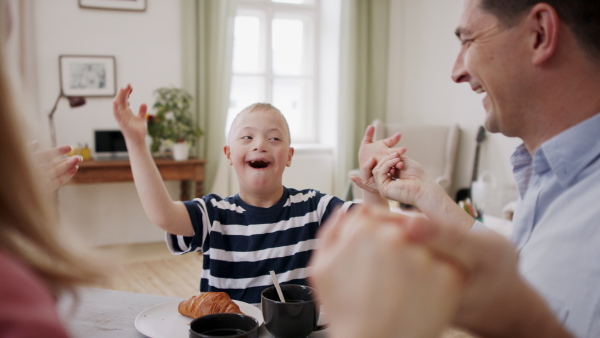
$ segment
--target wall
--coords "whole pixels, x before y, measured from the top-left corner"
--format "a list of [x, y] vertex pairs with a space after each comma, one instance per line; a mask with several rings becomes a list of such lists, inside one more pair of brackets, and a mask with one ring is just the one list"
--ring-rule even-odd
[[[35, 0], [33, 8], [39, 88], [39, 110], [42, 121], [52, 107], [59, 91], [58, 57], [62, 54], [91, 55], [115, 55], [117, 87], [130, 83], [135, 87], [130, 101], [135, 112], [140, 103], [145, 102], [149, 104], [153, 102], [152, 92], [160, 86], [181, 85], [181, 49], [179, 20], [180, 12], [179, 1], [148, 1], [147, 9], [143, 12], [90, 9], [79, 8], [76, 0]], [[118, 242], [149, 241], [162, 240], [163, 233], [150, 224], [142, 209], [133, 184], [129, 183], [94, 185], [69, 185], [62, 188], [59, 194], [61, 214], [65, 225], [82, 234], [94, 244], [109, 244]], [[86, 106], [71, 109], [65, 99], [60, 101], [55, 118], [58, 144], [86, 144], [93, 147], [93, 129], [119, 129], [112, 115], [112, 97], [102, 98], [88, 98]], [[168, 188], [173, 198], [179, 195], [177, 182], [168, 182]]]
[[[475, 147], [475, 141], [478, 128], [484, 121], [485, 113], [481, 101], [484, 96], [474, 93], [468, 84], [456, 84], [449, 78], [460, 45], [454, 34], [461, 12], [462, 0], [428, 0], [424, 1], [402, 0], [391, 0], [390, 43], [388, 108], [387, 119], [393, 122], [459, 124], [461, 131], [458, 157], [455, 172], [453, 192], [462, 187], [468, 187], [471, 178]], [[511, 153], [521, 140], [488, 134], [486, 140], [482, 143], [479, 172], [488, 173], [494, 177], [497, 188], [488, 199], [490, 213], [499, 216], [501, 207], [504, 203], [516, 197], [509, 159]]]
[[[153, 104], [153, 92], [157, 87], [181, 84], [180, 2], [172, 0], [166, 1], [148, 1], [146, 12], [138, 12], [89, 9], [79, 8], [75, 0], [34, 0], [32, 8], [35, 25], [36, 67], [39, 71], [39, 87], [38, 118], [45, 123], [47, 114], [52, 107], [59, 91], [58, 57], [62, 54], [97, 55], [113, 55], [116, 59], [116, 77], [118, 88], [130, 82], [135, 87], [130, 101], [133, 110], [137, 111], [140, 103]], [[66, 185], [59, 192], [60, 210], [63, 224], [95, 245], [158, 241], [163, 239], [164, 233], [150, 223], [143, 210], [133, 183], [114, 183], [87, 185]], [[86, 144], [93, 147], [93, 129], [119, 129], [112, 115], [112, 97], [104, 98], [88, 98], [86, 106], [71, 109], [65, 99], [60, 101], [55, 117], [58, 144]], [[285, 172], [284, 185], [296, 188], [312, 187], [330, 193], [332, 189], [333, 157], [331, 151], [298, 149], [293, 161], [294, 165]], [[225, 165], [222, 169], [212, 192], [224, 195], [237, 192], [237, 185], [229, 168]], [[179, 183], [167, 182], [167, 188], [173, 200], [179, 198]]]

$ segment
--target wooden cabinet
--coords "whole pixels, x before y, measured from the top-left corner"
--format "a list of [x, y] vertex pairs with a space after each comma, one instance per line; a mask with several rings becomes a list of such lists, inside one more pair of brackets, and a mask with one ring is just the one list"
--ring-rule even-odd
[[[195, 190], [194, 197], [203, 197], [203, 192], [204, 172], [205, 160], [192, 158], [184, 161], [176, 161], [172, 159], [162, 158], [154, 158], [163, 180], [176, 180], [181, 181], [181, 195], [180, 197], [182, 201], [190, 199], [190, 183], [195, 181]], [[69, 182], [73, 184], [91, 184], [117, 182], [133, 182], [133, 177], [130, 164], [128, 160], [117, 160], [113, 161], [85, 161], [80, 163], [78, 172]]]

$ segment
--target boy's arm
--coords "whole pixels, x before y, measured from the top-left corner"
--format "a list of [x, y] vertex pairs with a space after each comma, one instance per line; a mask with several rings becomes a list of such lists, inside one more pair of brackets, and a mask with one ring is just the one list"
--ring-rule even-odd
[[128, 84], [125, 88], [120, 89], [113, 103], [113, 112], [125, 139], [131, 165], [135, 185], [143, 207], [150, 221], [171, 234], [190, 236], [194, 235], [193, 227], [186, 208], [182, 202], [174, 202], [169, 195], [156, 165], [145, 143], [146, 129], [145, 119], [147, 108], [146, 104], [141, 105], [137, 116], [133, 115], [129, 105], [128, 98], [132, 91], [132, 87]]

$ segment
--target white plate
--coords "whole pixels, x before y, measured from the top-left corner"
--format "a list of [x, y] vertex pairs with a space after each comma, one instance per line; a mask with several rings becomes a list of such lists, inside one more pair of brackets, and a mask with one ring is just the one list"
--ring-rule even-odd
[[[176, 300], [153, 306], [141, 312], [135, 319], [135, 327], [141, 333], [149, 337], [158, 338], [184, 338], [189, 336], [189, 325], [193, 318], [181, 315], [178, 311], [178, 305], [182, 300]], [[244, 314], [254, 317], [258, 321], [259, 325], [263, 324], [264, 320], [260, 309], [248, 303], [234, 300]]]

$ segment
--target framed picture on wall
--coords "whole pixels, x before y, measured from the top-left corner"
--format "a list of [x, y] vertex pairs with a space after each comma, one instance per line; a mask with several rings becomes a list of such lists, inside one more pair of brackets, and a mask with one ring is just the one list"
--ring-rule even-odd
[[79, 0], [79, 6], [82, 8], [106, 9], [119, 10], [144, 11], [146, 8], [146, 0]]
[[73, 55], [59, 55], [59, 62], [60, 81], [62, 93], [66, 96], [104, 97], [115, 96], [116, 92], [115, 60], [114, 56]]

